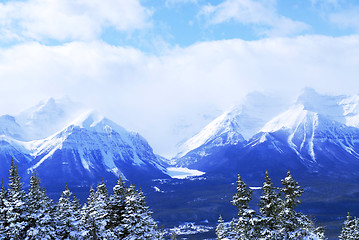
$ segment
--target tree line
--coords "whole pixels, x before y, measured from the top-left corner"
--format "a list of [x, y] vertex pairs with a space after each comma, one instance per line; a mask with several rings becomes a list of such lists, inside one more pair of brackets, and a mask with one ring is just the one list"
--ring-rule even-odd
[[[229, 223], [225, 223], [220, 215], [216, 229], [217, 239], [238, 239], [245, 240], [249, 239], [272, 240], [296, 240], [300, 239], [313, 240], [318, 240], [325, 239], [324, 228], [315, 226], [314, 222], [307, 216], [295, 210], [296, 206], [302, 202], [298, 199], [304, 191], [293, 178], [289, 170], [287, 176], [281, 181], [282, 188], [274, 187], [267, 171], [265, 173], [265, 180], [261, 189], [263, 192], [260, 198], [259, 209], [259, 213], [250, 208], [249, 203], [252, 199], [252, 190], [247, 187], [246, 183], [242, 180], [240, 175], [238, 175], [237, 186], [237, 190], [232, 199], [232, 204], [237, 207], [238, 211], [237, 217], [232, 219]], [[357, 218], [351, 219], [349, 212], [347, 219], [344, 223], [339, 239], [344, 240], [350, 240], [359, 239], [359, 221]]]
[[[57, 203], [50, 199], [40, 184], [39, 177], [35, 170], [30, 179], [30, 187], [27, 193], [23, 190], [23, 184], [19, 175], [16, 164], [12, 160], [9, 172], [9, 182], [7, 190], [2, 182], [0, 193], [0, 239], [24, 239], [28, 240], [37, 239], [89, 239], [93, 240], [102, 239], [122, 239], [126, 240], [145, 239], [153, 240], [164, 239], [162, 232], [158, 230], [157, 224], [151, 216], [152, 213], [146, 205], [143, 191], [137, 191], [132, 183], [128, 188], [120, 176], [113, 189], [113, 193], [109, 195], [105, 183], [98, 184], [95, 190], [92, 185], [86, 203], [81, 206], [79, 201], [66, 185]], [[237, 191], [230, 202], [238, 208], [237, 217], [225, 223], [220, 215], [216, 229], [217, 240], [232, 239], [289, 240], [296, 239], [317, 240], [325, 239], [323, 226], [317, 227], [309, 217], [295, 210], [296, 206], [302, 202], [298, 199], [302, 195], [303, 190], [288, 171], [286, 176], [281, 182], [283, 188], [275, 188], [266, 170], [259, 206], [259, 213], [249, 207], [249, 203], [252, 199], [252, 191], [238, 174]], [[359, 219], [350, 217], [349, 213], [344, 223], [339, 239], [344, 240], [350, 240], [359, 239]], [[170, 239], [176, 239], [176, 235], [172, 234]]]
[[145, 202], [145, 198], [142, 191], [136, 191], [134, 184], [127, 187], [120, 177], [113, 189], [113, 194], [109, 195], [105, 183], [98, 184], [96, 190], [91, 186], [89, 195], [85, 204], [81, 206], [79, 201], [67, 187], [67, 185], [57, 203], [51, 200], [46, 194], [45, 190], [41, 188], [38, 174], [35, 171], [30, 178], [30, 187], [27, 193], [23, 190], [23, 185], [16, 166], [12, 160], [9, 172], [9, 182], [7, 190], [2, 182], [0, 193], [0, 239], [94, 239], [123, 239], [127, 240], [134, 239], [163, 239], [161, 232], [157, 229], [157, 224], [151, 216], [151, 212]]

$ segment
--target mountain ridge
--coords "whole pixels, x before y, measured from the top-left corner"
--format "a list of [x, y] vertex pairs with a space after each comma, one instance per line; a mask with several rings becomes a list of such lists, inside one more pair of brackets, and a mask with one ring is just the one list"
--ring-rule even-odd
[[[101, 115], [96, 111], [85, 109], [81, 110], [76, 106], [66, 107], [72, 105], [68, 99], [57, 104], [56, 100], [50, 98], [14, 117], [7, 115], [0, 117], [6, 124], [2, 125], [0, 135], [0, 156], [3, 169], [8, 169], [10, 159], [13, 158], [19, 164], [21, 173], [26, 179], [35, 170], [41, 175], [45, 182], [50, 182], [54, 185], [68, 182], [75, 185], [101, 181], [102, 177], [110, 181], [116, 181], [119, 175], [125, 180], [132, 181], [147, 181], [158, 178], [169, 178], [166, 169], [146, 140], [137, 133], [129, 131]], [[52, 133], [44, 138], [38, 138], [45, 134], [32, 134], [34, 130], [38, 129], [44, 124], [44, 133]], [[16, 126], [22, 134], [9, 134]], [[5, 179], [8, 174], [2, 170], [1, 177]], [[48, 127], [53, 121], [56, 127]], [[20, 124], [16, 123], [20, 117]]]
[[[222, 171], [232, 168], [231, 172], [243, 172], [246, 168], [243, 164], [256, 166], [264, 171], [265, 157], [274, 161], [274, 158], [280, 159], [287, 154], [288, 158], [295, 159], [295, 166], [303, 165], [304, 168], [314, 168], [313, 172], [330, 170], [331, 166], [337, 166], [339, 173], [349, 169], [352, 164], [355, 170], [359, 165], [359, 137], [359, 130], [356, 121], [358, 115], [359, 95], [347, 96], [343, 95], [337, 96], [322, 95], [307, 87], [297, 98], [297, 100], [284, 110], [264, 123], [250, 138], [243, 141], [239, 144], [228, 141], [223, 144], [214, 144], [204, 143], [196, 147], [186, 146], [190, 151], [183, 155], [176, 156], [173, 160], [177, 166], [195, 168], [201, 171], [210, 172]], [[216, 122], [222, 121], [229, 125], [234, 121], [239, 124], [236, 120], [246, 116], [242, 116], [242, 111], [235, 110], [229, 113], [225, 113], [204, 128], [207, 132], [216, 133], [207, 129], [214, 126]], [[244, 126], [238, 126], [225, 133], [229, 135], [241, 134], [240, 130]], [[208, 135], [207, 139], [216, 139], [222, 135]], [[236, 109], [249, 108], [246, 106], [242, 106]], [[192, 143], [190, 138], [186, 143]], [[354, 172], [359, 176], [359, 170]], [[339, 158], [342, 154], [344, 160]], [[278, 154], [273, 152], [277, 150]], [[223, 116], [231, 116], [226, 118]]]

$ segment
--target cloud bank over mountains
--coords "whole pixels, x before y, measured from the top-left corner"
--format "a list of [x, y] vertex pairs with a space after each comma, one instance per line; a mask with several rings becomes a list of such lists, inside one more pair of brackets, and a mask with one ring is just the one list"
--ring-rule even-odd
[[[253, 91], [280, 93], [288, 102], [303, 87], [310, 86], [322, 93], [345, 94], [357, 93], [359, 69], [359, 39], [356, 15], [357, 5], [348, 1], [307, 1], [289, 5], [287, 1], [233, 0], [213, 1], [191, 0], [171, 0], [160, 2], [141, 0], [68, 1], [28, 0], [24, 1], [0, 1], [0, 114], [15, 114], [46, 98], [68, 96], [75, 101], [83, 102], [129, 129], [139, 132], [147, 138], [158, 152], [164, 153], [171, 150], [172, 143], [179, 140], [178, 126], [189, 135], [194, 134], [185, 130], [195, 126], [199, 129], [223, 111], [242, 101], [245, 95]], [[352, 13], [346, 19], [341, 18], [348, 12]], [[142, 46], [152, 46], [148, 50]]]

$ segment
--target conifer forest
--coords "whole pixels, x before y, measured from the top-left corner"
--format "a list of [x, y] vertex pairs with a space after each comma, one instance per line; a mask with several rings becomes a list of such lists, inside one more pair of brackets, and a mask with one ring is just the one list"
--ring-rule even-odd
[[[7, 189], [2, 181], [0, 196], [0, 239], [113, 239], [133, 240], [138, 239], [182, 239], [174, 233], [165, 233], [158, 227], [156, 221], [151, 217], [152, 213], [146, 205], [144, 193], [137, 190], [132, 183], [128, 188], [120, 176], [112, 190], [112, 194], [108, 193], [107, 187], [104, 181], [95, 188], [91, 185], [87, 201], [81, 206], [80, 202], [66, 185], [56, 203], [46, 195], [46, 191], [40, 186], [40, 178], [35, 170], [30, 179], [30, 188], [25, 193], [16, 165], [12, 160], [9, 172], [9, 183]], [[219, 215], [218, 223], [215, 232], [218, 240], [233, 239], [249, 240], [251, 239], [270, 240], [282, 239], [287, 240], [319, 240], [326, 239], [324, 226], [317, 226], [311, 218], [295, 210], [296, 206], [301, 203], [299, 199], [304, 191], [294, 179], [289, 170], [282, 182], [282, 188], [274, 187], [267, 171], [266, 170], [258, 212], [252, 209], [249, 204], [252, 199], [252, 192], [238, 173], [237, 187], [231, 202], [237, 209], [237, 217], [227, 221]], [[337, 237], [341, 240], [350, 240], [359, 239], [359, 219], [351, 217], [349, 213], [343, 224], [341, 234]]]

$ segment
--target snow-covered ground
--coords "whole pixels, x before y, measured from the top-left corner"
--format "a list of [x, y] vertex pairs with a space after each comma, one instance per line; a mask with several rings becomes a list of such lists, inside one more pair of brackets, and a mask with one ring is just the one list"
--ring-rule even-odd
[[206, 173], [198, 170], [190, 169], [182, 167], [170, 167], [168, 168], [167, 169], [167, 174], [173, 178], [182, 179], [189, 177], [196, 176], [200, 176]]
[[164, 231], [165, 235], [169, 235], [171, 233], [175, 233], [177, 236], [182, 235], [190, 235], [194, 234], [207, 232], [212, 230], [213, 228], [213, 227], [205, 225], [196, 225], [196, 224], [192, 222], [188, 222], [169, 229], [165, 229]]

